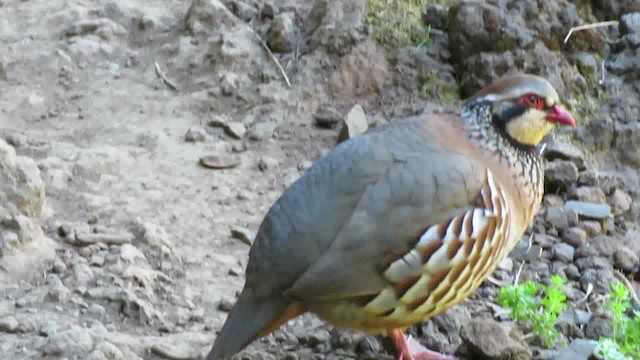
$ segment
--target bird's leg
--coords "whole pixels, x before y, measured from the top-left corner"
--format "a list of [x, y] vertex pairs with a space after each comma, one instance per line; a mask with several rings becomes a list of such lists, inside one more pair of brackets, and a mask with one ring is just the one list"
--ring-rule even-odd
[[456, 358], [451, 356], [445, 355], [428, 349], [423, 346], [416, 352], [412, 353], [409, 342], [411, 337], [407, 338], [401, 329], [395, 329], [388, 331], [388, 335], [392, 340], [397, 350], [398, 360], [456, 360]]

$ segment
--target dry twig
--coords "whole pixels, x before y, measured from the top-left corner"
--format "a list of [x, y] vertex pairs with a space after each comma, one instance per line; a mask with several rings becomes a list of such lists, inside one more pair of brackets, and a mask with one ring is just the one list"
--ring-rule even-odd
[[255, 30], [250, 27], [249, 28], [249, 29], [255, 36], [260, 43], [261, 45], [266, 51], [276, 65], [280, 71], [288, 87], [291, 87], [291, 84], [287, 75], [284, 69], [277, 58], [275, 56], [267, 45]]
[[159, 62], [154, 62], [155, 66], [155, 69], [156, 73], [163, 82], [164, 83], [170, 88], [175, 91], [179, 90], [178, 89], [176, 84], [175, 86], [175, 83], [168, 79], [161, 69], [159, 64], [157, 63]]
[[600, 22], [596, 23], [577, 26], [571, 28], [567, 34], [562, 44], [566, 44], [568, 40], [572, 33], [576, 31], [580, 31], [594, 28], [603, 27], [607, 26], [618, 25], [618, 21], [603, 21], [605, 22]]

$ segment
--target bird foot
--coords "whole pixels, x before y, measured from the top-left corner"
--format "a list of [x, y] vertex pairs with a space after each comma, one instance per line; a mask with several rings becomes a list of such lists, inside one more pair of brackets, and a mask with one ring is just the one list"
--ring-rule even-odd
[[[439, 353], [428, 349], [417, 342], [410, 337], [406, 337], [401, 330], [394, 330], [389, 332], [389, 335], [393, 341], [396, 347], [398, 355], [398, 360], [457, 360], [455, 357]], [[416, 352], [416, 348], [418, 348]]]

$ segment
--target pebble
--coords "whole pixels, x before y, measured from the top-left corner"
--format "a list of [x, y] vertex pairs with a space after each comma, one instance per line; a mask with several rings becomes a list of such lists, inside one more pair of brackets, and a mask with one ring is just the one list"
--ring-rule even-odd
[[217, 305], [217, 308], [222, 311], [225, 312], [230, 312], [234, 305], [234, 301], [226, 297], [222, 297], [224, 298], [220, 299]]
[[0, 318], [0, 332], [4, 332], [11, 333], [15, 332], [18, 329], [19, 323], [15, 317], [10, 315]]
[[583, 186], [574, 190], [572, 195], [579, 201], [588, 202], [599, 204], [606, 204], [606, 197], [602, 189], [598, 187], [590, 186]]
[[547, 209], [545, 217], [545, 221], [559, 231], [563, 231], [569, 227], [568, 217], [565, 213], [564, 209], [560, 207], [553, 207]]
[[47, 321], [40, 326], [39, 333], [42, 337], [43, 336], [49, 337], [55, 334], [58, 330], [58, 325], [55, 323], [51, 321]]
[[577, 225], [581, 228], [586, 232], [588, 237], [594, 237], [601, 234], [602, 232], [602, 227], [600, 223], [601, 222], [590, 220], [584, 220], [586, 221], [582, 221]]
[[342, 118], [342, 114], [336, 109], [332, 106], [326, 104], [319, 107], [316, 111], [313, 116], [316, 126], [323, 128], [329, 129], [334, 127], [340, 122]]
[[43, 351], [45, 355], [51, 355], [63, 357], [76, 357], [81, 354], [83, 355], [93, 349], [94, 341], [89, 330], [74, 326], [74, 327], [68, 330], [57, 332], [50, 337], [48, 342], [44, 346]]
[[627, 273], [631, 273], [636, 270], [640, 261], [638, 256], [633, 251], [628, 248], [623, 246], [617, 249], [613, 254], [613, 265], [614, 267]]
[[570, 227], [563, 233], [562, 237], [565, 242], [572, 246], [577, 248], [586, 243], [587, 239], [587, 234], [585, 230], [579, 227]]
[[236, 167], [241, 164], [241, 159], [239, 156], [227, 155], [208, 155], [200, 158], [199, 163], [204, 167], [212, 169], [228, 169]]
[[552, 191], [561, 190], [565, 190], [577, 181], [579, 175], [577, 166], [573, 162], [561, 160], [555, 160], [545, 164], [545, 185]]
[[206, 132], [204, 129], [200, 128], [190, 128], [185, 134], [185, 141], [188, 142], [201, 142], [205, 141], [206, 137]]
[[143, 252], [136, 247], [130, 244], [123, 244], [120, 248], [120, 252], [118, 257], [122, 262], [131, 264], [139, 261], [146, 261], [146, 257]]
[[150, 347], [150, 352], [162, 358], [173, 360], [193, 360], [194, 358], [190, 353], [190, 346], [183, 344], [179, 344], [171, 343], [170, 345], [162, 344], [155, 344]]
[[98, 243], [103, 243], [109, 245], [121, 245], [126, 243], [130, 243], [134, 238], [133, 234], [129, 233], [92, 233], [76, 232], [75, 237], [78, 244], [85, 245], [93, 244]]
[[47, 278], [47, 283], [48, 281], [49, 286], [47, 294], [47, 298], [56, 302], [62, 303], [66, 303], [71, 295], [71, 291], [65, 286], [57, 275], [50, 274]]
[[564, 206], [565, 212], [574, 211], [580, 218], [591, 219], [603, 219], [607, 218], [611, 216], [611, 207], [606, 204], [600, 204], [581, 201], [575, 201], [571, 200], [566, 202]]
[[338, 136], [338, 142], [342, 142], [349, 139], [366, 132], [369, 126], [367, 118], [364, 110], [361, 105], [357, 104], [350, 110], [345, 119], [343, 123], [342, 127]]
[[258, 141], [266, 140], [272, 138], [277, 127], [277, 123], [270, 121], [265, 121], [267, 122], [262, 122], [255, 125], [253, 127], [249, 132], [249, 137], [251, 140]]
[[231, 234], [233, 238], [237, 239], [246, 244], [250, 246], [251, 246], [256, 235], [254, 232], [245, 227], [239, 226], [234, 226], [231, 230]]
[[564, 269], [565, 275], [566, 275], [568, 279], [574, 280], [578, 280], [580, 278], [581, 274], [578, 268], [573, 264], [568, 264]]
[[622, 190], [618, 189], [615, 189], [609, 200], [609, 204], [611, 205], [611, 212], [615, 215], [620, 215], [626, 213], [631, 208], [632, 200], [631, 196]]
[[558, 159], [572, 161], [570, 162], [574, 163], [579, 170], [586, 170], [585, 157], [584, 152], [579, 148], [575, 145], [568, 143], [555, 140], [547, 144], [544, 155], [545, 158], [551, 161]]
[[293, 50], [296, 39], [295, 15], [293, 12], [283, 12], [275, 16], [266, 34], [267, 44], [273, 52], [280, 53], [289, 52]]
[[57, 258], [53, 261], [52, 268], [51, 267], [52, 272], [57, 273], [59, 274], [64, 272], [67, 270], [67, 266], [65, 264], [61, 259]]
[[265, 172], [271, 170], [277, 169], [279, 165], [278, 160], [275, 159], [271, 157], [265, 156], [259, 159], [258, 167], [260, 171]]
[[102, 267], [104, 265], [105, 261], [105, 257], [103, 255], [97, 254], [93, 254], [95, 255], [92, 255], [89, 261], [89, 265], [92, 266]]
[[224, 131], [230, 136], [237, 139], [242, 139], [247, 130], [245, 126], [242, 122], [229, 122], [224, 125]]
[[564, 243], [557, 243], [553, 245], [552, 249], [553, 259], [564, 262], [569, 263], [573, 262], [575, 251], [574, 247], [568, 244]]

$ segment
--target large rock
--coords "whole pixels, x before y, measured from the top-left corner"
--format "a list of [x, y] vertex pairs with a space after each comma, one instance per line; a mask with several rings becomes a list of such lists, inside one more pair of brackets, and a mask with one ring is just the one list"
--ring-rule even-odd
[[5, 271], [0, 272], [0, 282], [5, 276], [13, 280], [25, 274], [32, 272], [45, 262], [55, 257], [53, 242], [45, 236], [37, 221], [41, 215], [44, 201], [44, 184], [40, 176], [40, 172], [33, 159], [23, 156], [17, 156], [14, 148], [0, 138], [0, 265]]
[[0, 204], [6, 206], [13, 207], [18, 211], [28, 216], [39, 217], [41, 213], [44, 200], [45, 189], [39, 170], [34, 161], [30, 158], [22, 156], [16, 156], [15, 149], [2, 139], [0, 139]]

